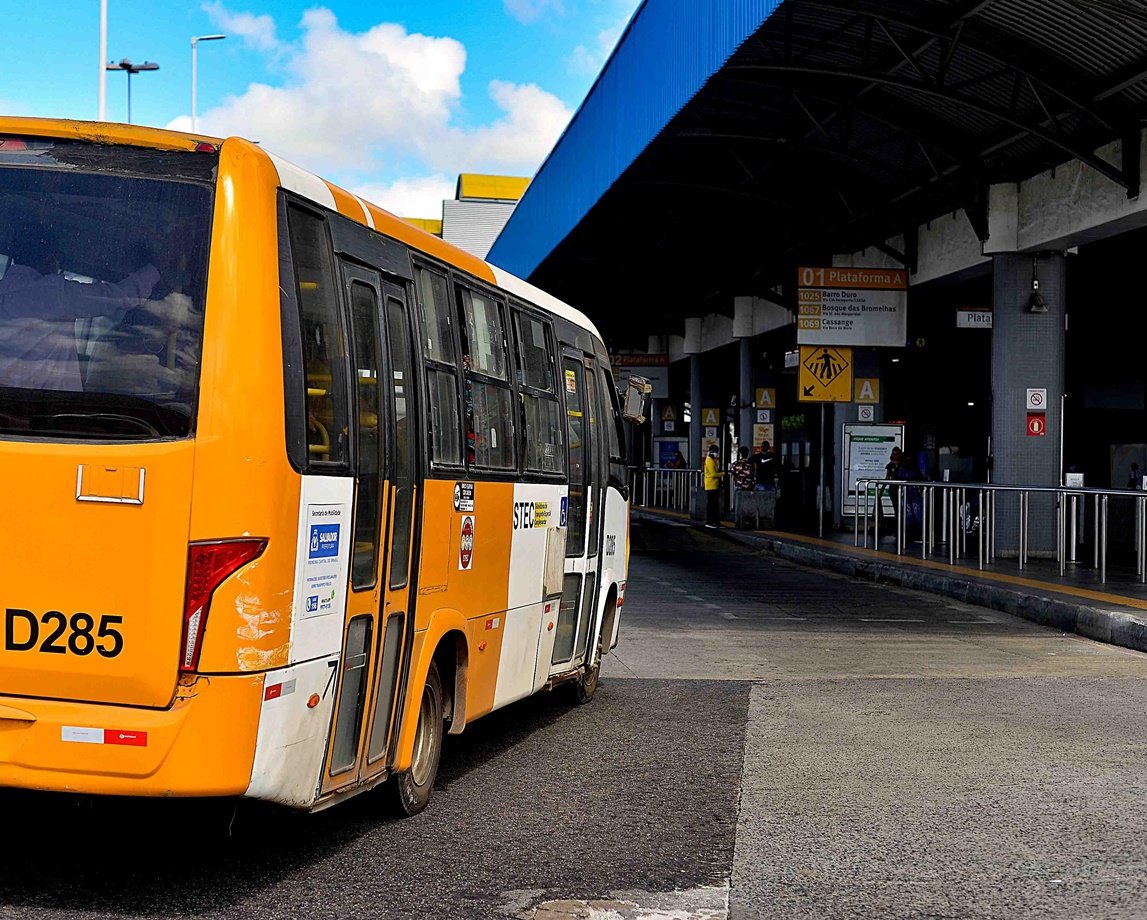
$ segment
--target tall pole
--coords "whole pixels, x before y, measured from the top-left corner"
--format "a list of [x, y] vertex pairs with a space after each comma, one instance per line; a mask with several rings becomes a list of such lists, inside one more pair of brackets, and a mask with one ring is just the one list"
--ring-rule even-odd
[[127, 118], [127, 123], [132, 124], [132, 83], [131, 79], [134, 74], [145, 71], [154, 71], [159, 69], [159, 65], [149, 61], [134, 65], [130, 60], [125, 58], [117, 63], [108, 63], [104, 69], [111, 70], [124, 71], [127, 75], [127, 101], [128, 105]]
[[197, 51], [198, 39], [194, 37], [191, 39], [192, 59], [192, 79], [191, 102], [191, 130], [194, 134], [196, 130], [197, 81]]
[[199, 41], [214, 41], [226, 38], [224, 34], [205, 35], [191, 37], [192, 63], [191, 110], [191, 131], [195, 133], [197, 122], [197, 49]]
[[101, 0], [100, 11], [100, 29], [98, 103], [98, 121], [106, 121], [106, 76], [107, 32], [107, 0]]
[[819, 480], [817, 504], [818, 508], [818, 537], [823, 539], [824, 533], [825, 477], [825, 428], [826, 406], [821, 403], [819, 463]]

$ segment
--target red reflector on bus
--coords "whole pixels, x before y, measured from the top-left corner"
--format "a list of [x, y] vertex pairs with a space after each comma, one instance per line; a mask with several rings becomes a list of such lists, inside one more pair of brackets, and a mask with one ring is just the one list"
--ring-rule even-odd
[[148, 743], [148, 732], [88, 727], [61, 726], [61, 742], [106, 745], [146, 747]]
[[182, 653], [180, 663], [180, 671], [193, 671], [197, 669], [212, 595], [222, 582], [240, 568], [260, 556], [268, 543], [265, 539], [242, 539], [236, 540], [191, 544], [189, 550]]
[[148, 732], [140, 732], [109, 730], [104, 730], [104, 745], [134, 746], [147, 747]]
[[214, 153], [218, 151], [218, 147], [213, 144], [205, 142], [201, 142], [196, 144], [194, 151], [204, 153]]

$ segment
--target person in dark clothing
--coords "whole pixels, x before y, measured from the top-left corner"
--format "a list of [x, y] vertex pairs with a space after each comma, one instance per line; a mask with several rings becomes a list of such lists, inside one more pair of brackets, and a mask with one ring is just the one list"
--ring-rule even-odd
[[760, 451], [751, 458], [755, 475], [755, 491], [773, 491], [776, 487], [776, 459], [772, 452], [770, 443], [766, 440], [761, 443]]

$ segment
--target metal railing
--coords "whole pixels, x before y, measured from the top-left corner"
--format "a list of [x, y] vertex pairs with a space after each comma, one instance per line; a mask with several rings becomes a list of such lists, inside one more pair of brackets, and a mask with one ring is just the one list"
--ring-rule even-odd
[[691, 512], [695, 492], [700, 489], [703, 474], [701, 470], [648, 467], [630, 469], [630, 481], [632, 501], [639, 506]]
[[1080, 513], [1089, 498], [1093, 503], [1093, 565], [1102, 584], [1107, 582], [1109, 504], [1114, 501], [1134, 504], [1134, 546], [1138, 581], [1147, 585], [1147, 492], [1076, 487], [1048, 487], [951, 483], [874, 479], [862, 479], [857, 482], [857, 512], [854, 516], [854, 545], [861, 546], [861, 520], [863, 516], [863, 546], [867, 548], [870, 529], [873, 535], [873, 547], [879, 550], [881, 521], [885, 517], [883, 497], [888, 499], [894, 511], [888, 523], [896, 529], [896, 555], [906, 554], [909, 494], [920, 498], [921, 556], [925, 560], [935, 555], [938, 544], [946, 544], [949, 565], [969, 556], [969, 544], [974, 535], [979, 570], [997, 559], [997, 520], [1001, 496], [1016, 496], [1012, 512], [1015, 516], [1017, 542], [1014, 549], [1020, 571], [1028, 567], [1030, 554], [1031, 497], [1048, 496], [1054, 497], [1055, 555], [1061, 578], [1066, 574], [1067, 566], [1077, 562], [1082, 533], [1079, 526]]

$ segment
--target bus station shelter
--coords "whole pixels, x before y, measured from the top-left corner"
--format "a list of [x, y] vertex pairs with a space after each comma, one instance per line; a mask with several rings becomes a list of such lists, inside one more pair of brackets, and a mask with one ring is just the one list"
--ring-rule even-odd
[[[489, 259], [577, 306], [593, 318], [622, 365], [660, 367], [657, 409], [650, 420], [648, 462], [656, 440], [677, 436], [695, 468], [715, 409], [723, 450], [770, 434], [780, 457], [810, 489], [819, 458], [825, 461], [839, 521], [842, 432], [850, 424], [902, 424], [907, 451], [933, 475], [1058, 486], [1067, 471], [1082, 472], [1088, 485], [1123, 487], [1131, 460], [1147, 470], [1147, 426], [1138, 263], [1147, 244], [1143, 129], [1147, 108], [1147, 6], [1129, 0], [814, 0], [647, 0], [638, 9], [592, 88], [490, 251]], [[804, 399], [800, 343], [802, 267], [888, 271], [906, 282], [901, 330], [893, 340], [859, 336], [846, 353], [854, 388], [818, 405]]]

